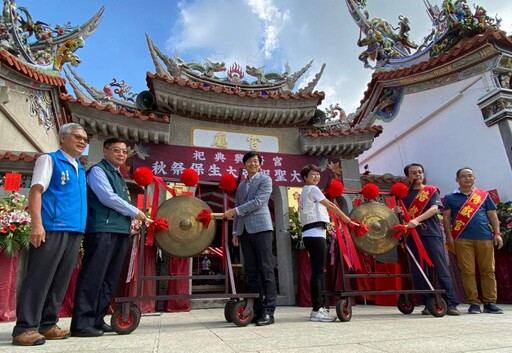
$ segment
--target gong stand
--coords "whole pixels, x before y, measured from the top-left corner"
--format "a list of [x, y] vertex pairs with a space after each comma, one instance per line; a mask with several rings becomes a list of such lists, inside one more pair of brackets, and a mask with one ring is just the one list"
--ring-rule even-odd
[[[223, 237], [222, 245], [223, 249], [225, 274], [215, 275], [183, 275], [147, 276], [143, 274], [144, 260], [144, 250], [146, 239], [146, 230], [142, 229], [139, 242], [138, 280], [135, 297], [115, 297], [115, 302], [119, 304], [114, 310], [111, 325], [116, 333], [121, 334], [131, 333], [139, 324], [141, 313], [135, 302], [143, 301], [189, 299], [229, 299], [225, 308], [225, 320], [239, 326], [246, 326], [252, 321], [254, 300], [259, 297], [259, 293], [237, 293], [235, 283], [228, 242], [228, 220], [223, 218], [222, 225]], [[202, 252], [209, 247], [216, 234], [216, 219], [222, 219], [222, 213], [212, 213], [210, 208], [204, 201], [192, 196], [175, 196], [162, 203], [158, 209], [158, 218], [165, 218], [170, 229], [155, 232], [155, 242], [163, 252], [172, 257], [189, 258]], [[224, 280], [225, 288], [224, 293], [178, 294], [155, 295], [151, 296], [142, 294], [142, 281], [207, 280]], [[206, 211], [212, 218], [208, 225], [200, 220], [198, 216], [202, 211]], [[148, 194], [148, 187], [144, 187], [144, 213]], [[224, 210], [227, 209], [228, 202], [227, 194], [224, 193], [223, 202]]]
[[[399, 295], [397, 306], [402, 313], [409, 314], [414, 310], [414, 305], [408, 295], [419, 294], [429, 294], [433, 295], [432, 301], [426, 304], [433, 316], [444, 316], [446, 309], [446, 304], [441, 297], [445, 290], [435, 289], [431, 283], [405, 241], [405, 234], [402, 234], [398, 240], [392, 227], [402, 222], [389, 207], [375, 201], [368, 201], [356, 207], [350, 212], [349, 217], [359, 221], [367, 226], [369, 231], [358, 238], [352, 231], [350, 235], [358, 251], [373, 256], [387, 253], [398, 245], [399, 241], [405, 246], [406, 250], [405, 254], [409, 268], [413, 265], [417, 266], [430, 289], [423, 290], [415, 289], [369, 290], [352, 290], [351, 279], [400, 278], [412, 278], [411, 272], [405, 273], [373, 273], [366, 268], [366, 260], [364, 265], [367, 273], [357, 273], [349, 263], [346, 269], [340, 245], [340, 253], [335, 263], [332, 280], [331, 290], [323, 291], [325, 307], [329, 306], [328, 298], [334, 296], [341, 297], [336, 306], [337, 315], [340, 321], [350, 321], [352, 314], [353, 296], [376, 295]], [[338, 274], [341, 274], [341, 289], [336, 289], [336, 281]], [[358, 252], [349, 255], [358, 256]]]

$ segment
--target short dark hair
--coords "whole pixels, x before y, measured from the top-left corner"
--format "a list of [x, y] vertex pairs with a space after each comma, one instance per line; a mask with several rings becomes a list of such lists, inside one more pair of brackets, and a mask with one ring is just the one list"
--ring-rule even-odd
[[474, 172], [472, 168], [468, 167], [462, 167], [464, 168], [460, 168], [458, 171], [457, 169], [456, 176], [458, 178], [460, 177], [460, 173], [464, 170], [470, 170], [474, 175]]
[[259, 154], [258, 152], [254, 151], [249, 151], [244, 155], [242, 160], [244, 164], [249, 159], [255, 156], [257, 156], [260, 164], [262, 164], [262, 158]]
[[120, 139], [116, 137], [111, 137], [113, 138], [109, 138], [104, 141], [103, 146], [105, 148], [107, 148], [113, 145], [113, 144], [120, 143], [125, 143], [123, 144], [127, 145], [127, 142], [124, 140]]
[[310, 164], [303, 167], [300, 173], [300, 175], [303, 181], [305, 181], [305, 180], [311, 171], [319, 172], [320, 173], [321, 171], [319, 167], [313, 164]]
[[408, 172], [410, 168], [414, 166], [419, 167], [421, 167], [423, 174], [425, 171], [424, 166], [418, 163], [413, 163], [406, 165], [404, 168], [404, 175], [407, 176], [408, 176]]

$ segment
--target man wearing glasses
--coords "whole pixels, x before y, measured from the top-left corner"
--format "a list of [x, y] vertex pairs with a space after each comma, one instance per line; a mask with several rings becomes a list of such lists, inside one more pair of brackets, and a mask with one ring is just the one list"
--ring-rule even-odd
[[456, 173], [456, 181], [459, 186], [456, 190], [444, 197], [443, 221], [448, 243], [455, 248], [459, 267], [461, 271], [462, 281], [469, 305], [468, 314], [480, 314], [481, 310], [476, 277], [475, 262], [478, 267], [484, 312], [494, 314], [502, 314], [503, 310], [495, 305], [497, 298], [497, 288], [495, 274], [494, 245], [500, 249], [503, 245], [502, 234], [499, 227], [499, 222], [496, 212], [496, 207], [486, 191], [474, 187], [475, 179], [473, 170], [468, 167], [459, 169]]
[[73, 315], [71, 323], [71, 335], [75, 337], [94, 337], [101, 336], [105, 332], [113, 332], [112, 328], [103, 321], [111, 302], [128, 248], [132, 217], [142, 221], [147, 221], [146, 215], [130, 203], [128, 189], [119, 169], [126, 161], [128, 152], [126, 143], [116, 138], [110, 138], [104, 141], [103, 148], [104, 158], [87, 171], [87, 190], [88, 210], [86, 232], [83, 243], [84, 253], [81, 271], [78, 276], [75, 297]]
[[57, 325], [59, 318], [59, 310], [66, 292], [78, 255], [86, 223], [87, 205], [85, 170], [78, 159], [88, 144], [88, 136], [81, 125], [70, 123], [62, 126], [59, 131], [60, 149], [55, 152], [42, 155], [36, 160], [29, 196], [29, 210], [31, 218], [30, 245], [28, 255], [27, 272], [20, 289], [16, 310], [17, 321], [12, 333], [14, 345], [28, 346], [44, 344], [46, 340], [55, 340], [68, 338], [71, 331], [60, 329]]

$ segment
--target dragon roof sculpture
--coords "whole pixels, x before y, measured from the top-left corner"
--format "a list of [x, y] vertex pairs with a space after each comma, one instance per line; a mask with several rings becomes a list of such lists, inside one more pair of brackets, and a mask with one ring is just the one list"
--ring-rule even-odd
[[[490, 28], [499, 30], [501, 19], [489, 17], [487, 11], [481, 6], [473, 4], [474, 12], [465, 0], [443, 0], [441, 7], [431, 5], [429, 0], [423, 0], [432, 23], [433, 27], [431, 31], [419, 45], [413, 42], [409, 37], [411, 26], [408, 18], [402, 15], [398, 16], [398, 27], [394, 27], [384, 20], [379, 18], [369, 18], [369, 13], [365, 10], [366, 0], [346, 0], [350, 14], [360, 29], [360, 37], [357, 44], [366, 48], [359, 56], [365, 67], [375, 69], [391, 69], [408, 66], [418, 62], [441, 54], [447, 51], [463, 38], [468, 38], [484, 32]], [[375, 67], [370, 64], [370, 60], [375, 61]], [[365, 38], [361, 38], [364, 33]]]
[[80, 26], [73, 26], [69, 23], [54, 26], [38, 20], [34, 20], [26, 7], [17, 7], [15, 0], [4, 0], [3, 10], [0, 19], [0, 48], [5, 49], [23, 61], [40, 69], [60, 72], [65, 62], [77, 67], [81, 59], [74, 53], [77, 49], [83, 47], [84, 41], [98, 26], [104, 11], [104, 6], [88, 21]]
[[[146, 34], [149, 51], [158, 74], [189, 80], [202, 83], [206, 85], [218, 85], [231, 87], [239, 90], [255, 92], [258, 91], [274, 91], [282, 93], [287, 93], [292, 92], [297, 82], [312, 65], [313, 60], [297, 72], [292, 73], [288, 64], [285, 65], [285, 71], [281, 73], [273, 72], [266, 72], [265, 66], [257, 67], [246, 65], [245, 72], [239, 64], [235, 62], [227, 68], [225, 62], [213, 62], [206, 57], [202, 63], [188, 62], [179, 56], [175, 50], [174, 59], [162, 53], [154, 44]], [[323, 65], [320, 72], [315, 75], [315, 79], [311, 82], [307, 84], [305, 88], [300, 90], [306, 93], [312, 92], [324, 69]], [[247, 80], [247, 75], [256, 78], [251, 81]], [[220, 77], [219, 73], [225, 73], [224, 77]]]

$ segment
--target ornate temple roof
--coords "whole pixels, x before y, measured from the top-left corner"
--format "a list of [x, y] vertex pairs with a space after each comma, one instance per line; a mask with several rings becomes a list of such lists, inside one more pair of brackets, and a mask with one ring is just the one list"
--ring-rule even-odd
[[[393, 95], [392, 90], [403, 90], [405, 86], [427, 84], [433, 87], [445, 77], [452, 77], [445, 80], [444, 84], [467, 77], [475, 72], [472, 68], [500, 55], [501, 51], [506, 48], [512, 51], [512, 36], [508, 36], [502, 31], [491, 28], [470, 38], [462, 39], [445, 53], [408, 67], [398, 68], [391, 70], [383, 70], [374, 73], [361, 101], [361, 105], [352, 124], [353, 127], [364, 127], [375, 122], [374, 108], [378, 105], [385, 105], [385, 101]], [[393, 96], [388, 105], [393, 106], [398, 98]], [[456, 74], [467, 71], [466, 75]], [[485, 70], [486, 65], [479, 70]], [[425, 85], [424, 89], [429, 88]]]
[[50, 72], [43, 70], [38, 69], [38, 67], [33, 66], [29, 65], [24, 61], [17, 58], [6, 50], [4, 49], [0, 49], [0, 60], [8, 66], [22, 74], [34, 80], [51, 85], [65, 88], [66, 80], [59, 76], [56, 76]]
[[308, 155], [325, 156], [334, 155], [339, 156], [345, 159], [351, 159], [355, 158], [370, 148], [374, 140], [383, 130], [382, 126], [375, 125], [364, 129], [337, 129], [323, 130], [318, 128], [312, 129], [308, 129], [300, 135], [300, 148], [302, 153]]

